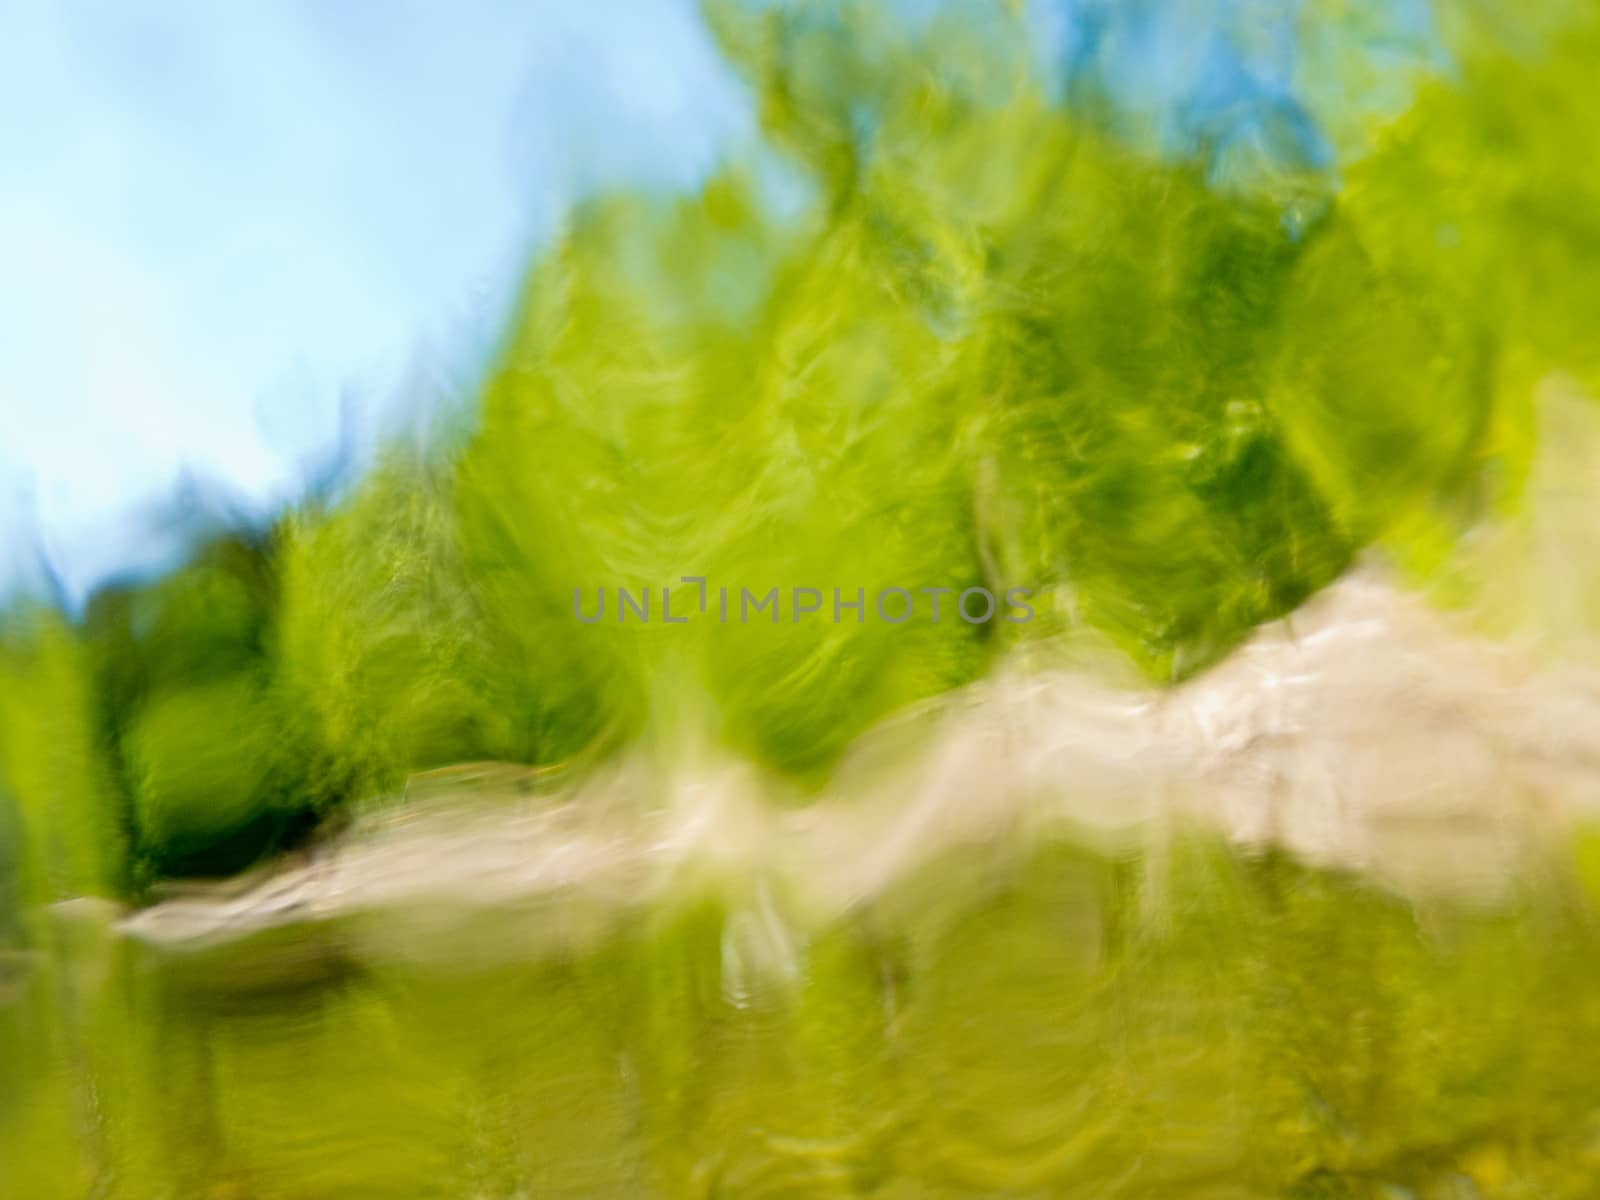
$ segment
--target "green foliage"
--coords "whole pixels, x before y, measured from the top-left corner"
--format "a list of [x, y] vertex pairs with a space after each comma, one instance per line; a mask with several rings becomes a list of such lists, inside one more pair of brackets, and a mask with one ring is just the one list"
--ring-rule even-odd
[[[769, 228], [737, 180], [728, 179], [694, 202], [613, 201], [584, 211], [564, 248], [532, 280], [526, 317], [487, 398], [483, 425], [462, 464], [462, 505], [472, 562], [499, 621], [541, 671], [546, 692], [594, 724], [609, 718], [623, 730], [704, 719], [735, 744], [792, 770], [825, 764], [868, 719], [972, 676], [978, 661], [977, 637], [951, 615], [891, 629], [871, 614], [833, 623], [834, 588], [847, 601], [889, 586], [964, 586], [980, 579], [968, 493], [950, 442], [955, 414], [935, 390], [954, 354], [916, 313], [897, 304], [864, 215], [804, 238]], [[672, 584], [678, 614], [698, 613], [699, 590], [678, 584], [684, 574], [707, 578], [707, 612], [687, 627], [623, 623], [615, 611], [615, 588], [660, 592]], [[607, 621], [590, 627], [574, 621], [573, 591], [581, 588], [588, 609], [601, 586], [613, 595]], [[782, 612], [743, 620], [742, 591], [763, 595], [777, 587]], [[793, 588], [817, 588], [825, 609], [805, 622], [791, 615]], [[730, 620], [720, 622], [721, 587], [729, 588]]]
[[309, 510], [293, 514], [279, 530], [278, 568], [282, 578], [282, 604], [274, 619], [274, 683], [287, 713], [292, 714], [309, 755], [302, 782], [322, 805], [393, 789], [410, 770], [475, 759], [526, 759], [534, 756], [535, 740], [523, 723], [528, 713], [527, 689], [509, 647], [491, 643], [462, 563], [456, 533], [451, 478], [432, 464], [394, 452], [335, 511]]
[[316, 808], [316, 792], [308, 786], [308, 747], [274, 680], [273, 630], [280, 589], [276, 562], [263, 539], [243, 533], [214, 536], [181, 569], [147, 584], [108, 589], [93, 600], [79, 634], [94, 683], [93, 727], [130, 835], [128, 883], [136, 888], [163, 874], [229, 874], [290, 841]]
[[[1299, 87], [1344, 159], [1327, 170], [1264, 128], [1259, 145], [1166, 159], [1093, 87], [1047, 96], [1016, 6], [959, 1], [916, 23], [875, 4], [714, 0], [707, 22], [752, 89], [766, 143], [685, 197], [612, 192], [589, 198], [532, 265], [467, 433], [423, 456], [393, 452], [346, 499], [289, 513], [269, 538], [217, 537], [170, 579], [106, 593], [61, 644], [59, 704], [91, 711], [76, 810], [127, 843], [127, 878], [241, 866], [352, 799], [388, 792], [414, 769], [479, 757], [556, 764], [644, 739], [666, 754], [711, 743], [816, 783], [857, 733], [888, 714], [979, 676], [996, 654], [1091, 634], [1162, 683], [1199, 671], [1374, 549], [1426, 578], [1448, 565], [1461, 530], [1514, 503], [1532, 453], [1532, 384], [1552, 369], [1600, 384], [1589, 314], [1600, 310], [1600, 106], [1590, 82], [1600, 23], [1580, 4], [1441, 5], [1450, 63], [1443, 68], [1369, 5], [1313, 5]], [[15, 816], [43, 805], [33, 704], [14, 700], [1, 735]], [[971, 625], [954, 616], [955, 592], [1035, 588], [1032, 623]], [[889, 586], [915, 593], [913, 619], [890, 626], [872, 603]], [[5, 838], [17, 860], [39, 860], [37, 822], [15, 817]], [[650, 597], [650, 622], [619, 620], [618, 589]], [[742, 619], [742, 597], [776, 589], [782, 612]], [[31, 679], [38, 644], [11, 638], [13, 669]], [[597, 625], [575, 619], [574, 593], [590, 608], [602, 588], [609, 606]], [[821, 610], [796, 621], [793, 589], [815, 589]], [[79, 865], [65, 876], [105, 882], [123, 868]], [[920, 588], [950, 588], [938, 625]], [[665, 625], [663, 589], [691, 624]]]
[[218, 873], [246, 865], [280, 841], [282, 828], [300, 799], [286, 792], [279, 779], [294, 768], [292, 744], [286, 745], [270, 699], [247, 675], [150, 694], [123, 731], [122, 752], [128, 771], [141, 845], [162, 873]]
[[[1092, 115], [1047, 104], [1030, 72], [1020, 25], [967, 5], [916, 31], [861, 5], [771, 6], [730, 2], [710, 7], [712, 25], [756, 90], [765, 131], [813, 183], [817, 202], [799, 221], [774, 228], [734, 170], [678, 204], [617, 196], [592, 203], [534, 275], [465, 467], [464, 514], [499, 616], [564, 681], [583, 678], [583, 725], [633, 730], [688, 709], [730, 741], [792, 771], [822, 768], [866, 722], [980, 671], [993, 639], [957, 623], [916, 631], [830, 623], [698, 633], [573, 627], [564, 608], [569, 587], [662, 588], [687, 572], [732, 585], [833, 588], [982, 584], [1045, 588], [1048, 619], [1008, 637], [1093, 627], [1159, 680], [1179, 678], [1216, 660], [1256, 624], [1289, 611], [1375, 542], [1416, 570], [1436, 569], [1462, 528], [1513, 497], [1527, 457], [1528, 376], [1504, 364], [1568, 365], [1588, 352], [1582, 341], [1504, 322], [1492, 298], [1461, 286], [1461, 259], [1432, 224], [1395, 240], [1373, 180], [1408, 174], [1412, 157], [1380, 144], [1352, 167], [1348, 189], [1304, 167], [1212, 186], [1197, 162], [1157, 162], [1120, 143]], [[1564, 121], [1588, 128], [1572, 52], [1557, 45], [1531, 69], [1463, 33], [1463, 78], [1425, 90], [1405, 145], [1489, 136], [1487, 112], [1532, 113], [1552, 86], [1562, 90]], [[1515, 256], [1518, 207], [1480, 199], [1476, 233], [1498, 262]], [[1503, 179], [1544, 196], [1542, 177], [1523, 175], [1513, 138]], [[1424, 181], [1406, 180], [1404, 220], [1431, 207]]]
[[111, 896], [126, 886], [126, 830], [105, 765], [106, 759], [95, 719], [94, 682], [84, 650], [64, 618], [47, 610], [31, 607], [7, 616], [0, 628], [0, 854], [14, 866], [0, 882], [15, 894], [0, 901], [33, 905], [81, 895]]

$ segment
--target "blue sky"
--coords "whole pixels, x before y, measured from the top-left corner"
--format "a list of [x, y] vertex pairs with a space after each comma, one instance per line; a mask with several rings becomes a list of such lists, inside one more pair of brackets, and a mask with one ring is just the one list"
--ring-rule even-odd
[[184, 474], [221, 480], [263, 510], [294, 495], [310, 459], [337, 439], [343, 399], [367, 414], [421, 356], [451, 358], [495, 331], [505, 291], [532, 245], [576, 191], [622, 178], [690, 186], [729, 144], [749, 137], [749, 107], [686, 2], [613, 0], [447, 3], [376, 0], [9, 0], [0, 26], [0, 580], [0, 587], [31, 575], [41, 541], [74, 594], [111, 570], [159, 566], [180, 548], [145, 514]]
[[[418, 364], [458, 377], [480, 363], [516, 277], [574, 195], [620, 180], [688, 188], [754, 134], [750, 101], [705, 34], [689, 0], [0, 0], [0, 592], [35, 583], [47, 557], [74, 600], [110, 572], [160, 568], [184, 549], [169, 503], [184, 478], [224, 481], [246, 506], [263, 514], [292, 499], [351, 413], [364, 442]], [[1364, 115], [1403, 108], [1414, 69], [1434, 54], [1427, 0], [1346, 0], [1342, 23], [1306, 18], [1315, 0], [1030, 0], [1041, 62], [1106, 89], [1153, 152], [1185, 155], [1203, 143], [1230, 161], [1289, 152], [1324, 165], [1351, 151]], [[1339, 92], [1351, 50], [1383, 69], [1366, 72], [1361, 98]], [[945, 0], [892, 0], [915, 13]]]

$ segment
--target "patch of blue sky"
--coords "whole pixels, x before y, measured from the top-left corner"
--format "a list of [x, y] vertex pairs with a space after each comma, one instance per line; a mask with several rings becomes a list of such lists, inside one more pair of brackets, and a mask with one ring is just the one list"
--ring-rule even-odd
[[1277, 172], [1319, 173], [1335, 179], [1340, 165], [1361, 152], [1373, 125], [1398, 115], [1409, 103], [1419, 79], [1446, 66], [1445, 53], [1429, 0], [1081, 0], [1029, 0], [1028, 16], [1035, 33], [1037, 64], [1054, 93], [1067, 102], [1097, 103], [1121, 135], [1154, 154], [1201, 161], [1220, 185], [1247, 182], [1242, 176]]
[[611, 184], [691, 188], [754, 132], [748, 97], [701, 25], [694, 0], [473, 0], [445, 5], [422, 0], [144, 0], [12, 0], [0, 47], [0, 415], [0, 589], [37, 584], [47, 560], [72, 601], [109, 574], [161, 570], [186, 548], [171, 526], [182, 495], [225, 489], [229, 508], [264, 516], [301, 492], [309, 470], [352, 432], [370, 446], [382, 398], [395, 394], [421, 358], [463, 377], [481, 365], [530, 248], [550, 234], [575, 196]]

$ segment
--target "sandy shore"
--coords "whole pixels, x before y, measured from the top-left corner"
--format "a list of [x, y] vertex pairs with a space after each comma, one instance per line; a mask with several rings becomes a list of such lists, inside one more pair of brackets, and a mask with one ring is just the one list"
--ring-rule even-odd
[[[529, 946], [585, 938], [685, 883], [733, 889], [754, 938], [780, 957], [786, 923], [826, 920], [881, 894], [911, 873], [953, 853], [1049, 833], [1158, 855], [1177, 827], [1198, 826], [1245, 845], [1280, 847], [1310, 863], [1356, 870], [1405, 895], [1449, 894], [1492, 900], [1538, 862], [1537, 848], [1600, 814], [1600, 681], [1587, 671], [1538, 669], [1508, 648], [1464, 634], [1449, 619], [1369, 573], [1354, 573], [1284, 622], [1265, 628], [1216, 670], [1168, 691], [1119, 689], [1082, 672], [1009, 670], [874, 730], [843, 762], [823, 795], [804, 806], [749, 764], [690, 758], [672, 767], [635, 758], [564, 787], [529, 789], [529, 772], [490, 765], [419, 779], [404, 798], [374, 810], [316, 849], [237, 881], [186, 886], [122, 922], [136, 940], [181, 951], [239, 943], [276, 930], [337, 926], [360, 931], [366, 953], [413, 954], [447, 948], [460, 914], [490, 908], [531, 915], [517, 924]], [[405, 921], [365, 921], [403, 913]]]

